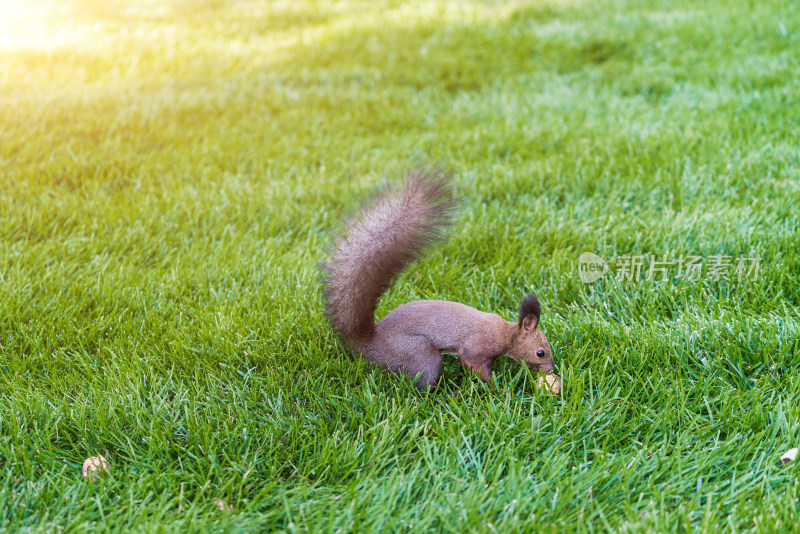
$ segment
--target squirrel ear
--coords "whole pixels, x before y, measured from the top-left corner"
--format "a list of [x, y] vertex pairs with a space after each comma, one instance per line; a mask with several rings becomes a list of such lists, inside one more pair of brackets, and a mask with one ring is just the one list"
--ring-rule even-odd
[[540, 306], [538, 301], [535, 296], [530, 294], [526, 295], [521, 304], [519, 312], [519, 326], [523, 328], [528, 332], [534, 330], [538, 325], [540, 318]]
[[522, 328], [525, 330], [526, 334], [531, 332], [531, 331], [535, 330], [538, 325], [539, 319], [533, 315], [529, 315], [522, 320], [521, 323]]

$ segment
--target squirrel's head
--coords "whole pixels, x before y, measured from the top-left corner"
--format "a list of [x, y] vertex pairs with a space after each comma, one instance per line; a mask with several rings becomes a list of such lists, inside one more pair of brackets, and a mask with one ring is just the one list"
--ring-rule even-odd
[[531, 294], [525, 296], [520, 306], [518, 326], [507, 354], [521, 364], [526, 364], [533, 372], [550, 372], [554, 370], [554, 359], [551, 347], [545, 335], [539, 327], [540, 315], [540, 306], [538, 300]]

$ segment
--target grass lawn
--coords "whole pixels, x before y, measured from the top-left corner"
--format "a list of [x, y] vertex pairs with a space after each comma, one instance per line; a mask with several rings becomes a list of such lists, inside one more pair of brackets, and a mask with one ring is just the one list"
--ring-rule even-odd
[[[800, 461], [782, 465], [779, 455], [800, 443], [800, 221], [800, 2], [595, 0], [284, 2], [171, 0], [0, 3], [0, 530], [187, 532], [260, 530], [421, 532], [795, 530], [800, 520]], [[564, 389], [557, 398], [537, 392], [532, 377], [509, 359], [494, 367], [498, 390], [491, 391], [448, 356], [442, 383], [429, 394], [357, 357], [333, 335], [324, 316], [318, 266], [345, 216], [385, 180], [422, 161], [442, 162], [452, 170], [463, 202], [447, 242], [405, 274], [380, 303], [379, 317], [401, 303], [420, 298], [455, 300], [512, 319], [526, 290], [538, 295]], [[744, 277], [683, 277], [623, 279], [624, 257], [703, 258], [706, 268], [719, 256], [757, 258], [759, 270]], [[578, 257], [591, 251], [608, 261], [614, 271], [590, 286], [579, 279]], [[113, 469], [95, 482], [80, 476], [85, 457], [106, 455]]]

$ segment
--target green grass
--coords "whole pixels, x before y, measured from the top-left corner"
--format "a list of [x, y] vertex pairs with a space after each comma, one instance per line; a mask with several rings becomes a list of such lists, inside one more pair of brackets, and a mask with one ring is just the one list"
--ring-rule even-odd
[[[0, 96], [0, 531], [89, 530], [191, 532], [212, 530], [363, 531], [582, 531], [785, 530], [800, 522], [800, 462], [781, 466], [779, 454], [800, 443], [800, 278], [798, 205], [800, 194], [800, 4], [793, 2], [583, 0], [488, 2], [166, 2], [59, 2], [43, 22], [34, 12], [21, 24], [1, 20]], [[533, 290], [543, 303], [542, 324], [554, 348], [565, 391], [558, 398], [540, 395], [524, 372], [510, 361], [496, 366], [498, 391], [491, 391], [448, 358], [442, 386], [428, 394], [358, 358], [333, 336], [325, 320], [317, 266], [343, 217], [385, 179], [420, 161], [444, 162], [454, 172], [463, 203], [447, 243], [408, 272], [380, 303], [379, 315], [412, 298], [449, 298], [512, 318], [521, 295]], [[581, 284], [576, 259], [586, 250], [612, 260], [626, 254], [760, 256], [759, 280]], [[96, 453], [109, 456], [113, 471], [95, 483], [80, 478], [81, 462]], [[454, 401], [444, 396], [456, 386], [463, 394]], [[217, 497], [235, 508], [218, 511]]]

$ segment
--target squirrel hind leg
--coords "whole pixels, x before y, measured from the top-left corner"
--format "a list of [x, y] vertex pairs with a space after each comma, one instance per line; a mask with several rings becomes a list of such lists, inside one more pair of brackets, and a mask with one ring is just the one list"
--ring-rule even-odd
[[419, 336], [405, 335], [403, 336], [393, 336], [389, 343], [372, 343], [364, 353], [368, 359], [390, 369], [396, 373], [408, 376], [412, 379], [416, 378], [415, 387], [423, 391], [435, 385], [441, 373], [442, 358], [440, 352], [430, 342]]

